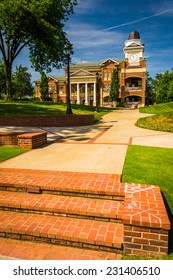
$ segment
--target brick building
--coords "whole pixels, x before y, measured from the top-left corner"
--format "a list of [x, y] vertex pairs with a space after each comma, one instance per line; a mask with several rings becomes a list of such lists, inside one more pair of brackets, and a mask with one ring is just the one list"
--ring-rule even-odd
[[[125, 41], [123, 50], [125, 55], [124, 59], [116, 59], [108, 58], [101, 62], [96, 62], [76, 64], [70, 64], [70, 85], [71, 103], [90, 105], [95, 105], [97, 101], [101, 106], [109, 104], [109, 95], [113, 69], [117, 69], [119, 82], [119, 97], [118, 102], [127, 106], [133, 106], [139, 104], [140, 107], [145, 105], [146, 75], [146, 61], [143, 56], [144, 48], [144, 44], [140, 37], [139, 31], [131, 31], [127, 40]], [[48, 96], [55, 102], [66, 102], [66, 96], [67, 74], [65, 68], [65, 76], [59, 76], [57, 77], [48, 75], [49, 91]], [[36, 98], [40, 99], [39, 85], [40, 81], [35, 81], [36, 87]]]

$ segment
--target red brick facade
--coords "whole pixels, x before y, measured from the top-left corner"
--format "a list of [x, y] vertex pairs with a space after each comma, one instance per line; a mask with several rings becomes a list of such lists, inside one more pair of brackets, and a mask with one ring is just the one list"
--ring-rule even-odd
[[[70, 64], [70, 76], [71, 102], [73, 103], [89, 105], [96, 105], [96, 103], [102, 106], [110, 104], [110, 88], [112, 76], [112, 72], [115, 68], [118, 72], [119, 86], [119, 95], [118, 102], [127, 106], [145, 106], [146, 77], [146, 61], [143, 57], [144, 45], [140, 37], [138, 32], [134, 34], [131, 34], [130, 39], [126, 41], [124, 49], [125, 59], [120, 60], [108, 58], [101, 62], [96, 62], [77, 64]], [[55, 102], [66, 102], [66, 96], [67, 72], [65, 69], [65, 77], [58, 77], [48, 76], [49, 91], [47, 96]], [[39, 85], [40, 81], [35, 81], [36, 85], [36, 98], [40, 99], [41, 97], [39, 89]], [[135, 57], [134, 61], [130, 58]]]
[[33, 127], [56, 127], [75, 126], [81, 126], [90, 125], [94, 124], [94, 116], [92, 115], [63, 115], [65, 116], [62, 115], [58, 116], [12, 116], [14, 117], [6, 116], [0, 116], [0, 125], [16, 126]]

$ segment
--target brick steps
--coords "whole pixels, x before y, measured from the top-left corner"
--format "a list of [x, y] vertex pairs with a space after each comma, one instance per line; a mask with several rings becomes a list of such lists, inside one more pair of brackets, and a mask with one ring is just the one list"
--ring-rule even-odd
[[2, 255], [3, 256], [9, 259], [12, 258], [30, 260], [120, 260], [122, 256], [121, 254], [117, 253], [108, 252], [91, 250], [76, 248], [61, 246], [53, 245], [51, 244], [35, 243], [33, 247], [33, 242], [17, 240], [2, 238], [0, 238], [0, 260]]
[[101, 198], [106, 199], [123, 201], [125, 196], [124, 191], [124, 185], [120, 183], [120, 175], [112, 174], [82, 173], [72, 172], [50, 171], [23, 170], [22, 172], [9, 169], [8, 173], [5, 168], [0, 171], [0, 190], [11, 191], [25, 192], [36, 193], [42, 193], [59, 195], [76, 196], [82, 196], [93, 198]]
[[0, 211], [0, 237], [10, 238], [22, 240], [26, 240], [43, 242], [48, 243], [68, 246], [89, 249], [100, 250], [112, 252], [118, 252], [122, 250], [123, 240], [123, 224], [110, 223], [99, 221], [88, 220], [59, 217], [41, 215], [35, 214], [17, 213], [5, 211]]
[[[122, 253], [131, 254], [139, 254], [149, 256], [162, 256], [168, 253], [170, 223], [159, 187], [157, 186], [128, 183], [120, 183], [120, 175], [70, 172], [30, 170], [10, 169], [0, 169], [0, 254], [16, 258], [35, 259], [119, 259]], [[33, 248], [37, 248], [39, 255], [32, 249], [31, 256], [29, 246]], [[19, 245], [14, 251], [9, 251], [15, 246], [13, 242]], [[8, 246], [3, 250], [6, 242]]]
[[14, 192], [0, 191], [0, 210], [15, 211], [25, 212], [30, 213], [38, 213], [50, 215], [54, 215], [70, 217], [84, 218], [88, 218], [98, 220], [108, 221], [121, 222], [123, 210], [123, 206], [122, 202], [117, 201], [101, 199], [95, 199], [79, 197], [58, 196], [58, 195], [37, 194], [19, 193]]
[[82, 196], [109, 199], [114, 199], [122, 201], [124, 200], [124, 188], [123, 184], [120, 184], [120, 175], [112, 174], [85, 173], [57, 171], [30, 170], [23, 170], [17, 173], [15, 169], [7, 169], [10, 171], [6, 173], [6, 169], [2, 169], [0, 172], [0, 190], [12, 191], [40, 193], [44, 193], [60, 195]]

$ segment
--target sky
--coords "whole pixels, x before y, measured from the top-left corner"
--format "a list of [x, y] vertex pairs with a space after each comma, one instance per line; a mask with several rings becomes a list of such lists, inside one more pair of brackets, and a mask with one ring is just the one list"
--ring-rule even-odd
[[[69, 16], [69, 20], [65, 25], [64, 29], [67, 34], [67, 36], [73, 46], [74, 53], [71, 58], [73, 63], [104, 61], [108, 58], [119, 59], [124, 59], [124, 51], [123, 53], [124, 42], [128, 39], [129, 33], [133, 30], [137, 30], [140, 34], [141, 39], [144, 41], [145, 47], [144, 56], [147, 61], [147, 70], [150, 76], [154, 78], [157, 73], [162, 73], [173, 68], [173, 0], [125, 0], [121, 1], [115, 0], [78, 0], [78, 4], [74, 9], [74, 14]], [[28, 58], [28, 52], [26, 48], [17, 58], [14, 66], [17, 65], [27, 66], [32, 75], [32, 81], [40, 78], [40, 74], [30, 67], [31, 64]], [[55, 76], [64, 75], [64, 70], [53, 69], [50, 74]]]

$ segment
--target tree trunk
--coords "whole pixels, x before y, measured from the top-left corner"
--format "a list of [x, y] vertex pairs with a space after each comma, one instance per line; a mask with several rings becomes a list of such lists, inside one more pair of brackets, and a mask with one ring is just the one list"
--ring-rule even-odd
[[11, 100], [12, 98], [12, 83], [11, 79], [12, 75], [12, 66], [8, 63], [6, 63], [6, 86], [7, 96], [7, 100]]

